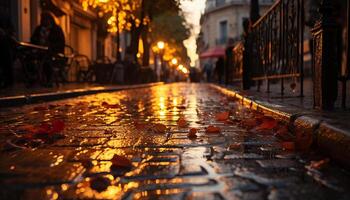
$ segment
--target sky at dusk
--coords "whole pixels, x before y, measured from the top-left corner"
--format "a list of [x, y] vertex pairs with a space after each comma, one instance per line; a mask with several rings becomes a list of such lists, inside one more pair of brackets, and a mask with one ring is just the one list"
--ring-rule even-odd
[[198, 56], [196, 52], [196, 38], [197, 36], [200, 31], [200, 20], [201, 14], [204, 10], [205, 6], [205, 0], [182, 0], [181, 6], [185, 14], [187, 21], [193, 28], [191, 31], [191, 37], [187, 40], [184, 43], [188, 51], [188, 55], [190, 56], [191, 60], [191, 66], [195, 66], [195, 63], [198, 58]]

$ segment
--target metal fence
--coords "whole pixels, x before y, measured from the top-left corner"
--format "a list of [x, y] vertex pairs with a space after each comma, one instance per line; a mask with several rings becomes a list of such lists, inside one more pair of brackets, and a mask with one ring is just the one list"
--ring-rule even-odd
[[304, 36], [304, 0], [279, 0], [270, 8], [266, 14], [262, 17], [253, 25], [250, 33], [251, 45], [251, 67], [250, 72], [252, 80], [258, 81], [258, 88], [260, 85], [262, 80], [267, 80], [267, 90], [270, 91], [270, 80], [275, 79], [280, 79], [281, 87], [281, 92], [283, 95], [284, 89], [284, 78], [299, 78], [300, 90], [300, 95], [303, 96], [303, 60], [304, 52], [303, 48]]
[[347, 96], [347, 84], [350, 79], [350, 40], [349, 36], [350, 24], [350, 3], [348, 0], [347, 3], [347, 11], [346, 30], [345, 28], [346, 34], [345, 39], [346, 41], [344, 50], [343, 55], [346, 58], [344, 64], [342, 64], [342, 68], [340, 74], [341, 83], [342, 91], [342, 107], [345, 108], [346, 108]]

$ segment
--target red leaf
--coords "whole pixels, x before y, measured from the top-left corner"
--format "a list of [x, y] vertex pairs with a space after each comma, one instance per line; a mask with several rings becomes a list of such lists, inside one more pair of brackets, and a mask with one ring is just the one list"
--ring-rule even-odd
[[215, 119], [218, 121], [225, 121], [229, 119], [229, 117], [230, 113], [228, 112], [220, 112], [222, 113], [218, 113], [215, 115]]
[[275, 119], [268, 117], [264, 118], [263, 117], [263, 122], [258, 126], [255, 128], [257, 131], [271, 130], [277, 127], [278, 123]]
[[295, 143], [293, 142], [282, 142], [281, 144], [282, 148], [288, 151], [294, 151], [295, 149]]
[[206, 133], [217, 134], [219, 134], [221, 131], [222, 130], [218, 127], [210, 125], [210, 127], [209, 125], [206, 129]]
[[34, 106], [34, 111], [40, 111], [47, 110], [47, 107], [41, 106], [36, 106], [35, 108]]
[[124, 156], [114, 155], [111, 161], [112, 162], [112, 166], [114, 167], [125, 168], [132, 168], [132, 163], [128, 158]]
[[64, 122], [61, 120], [54, 120], [52, 123], [52, 127], [51, 132], [53, 133], [57, 133], [63, 131], [65, 126]]
[[183, 128], [187, 127], [188, 124], [186, 120], [182, 117], [179, 117], [181, 118], [177, 121], [177, 125], [181, 128]]
[[37, 134], [47, 134], [51, 133], [51, 129], [50, 125], [46, 123], [42, 123], [40, 126], [36, 127], [36, 129], [34, 133]]
[[234, 143], [230, 145], [229, 148], [231, 150], [237, 150], [241, 148], [242, 146], [242, 144], [240, 143]]
[[165, 125], [158, 123], [159, 124], [154, 124], [153, 131], [155, 131], [157, 133], [165, 133], [167, 128]]
[[197, 134], [197, 129], [196, 128], [192, 128], [189, 130], [188, 137], [188, 138], [193, 139], [197, 138], [196, 132]]

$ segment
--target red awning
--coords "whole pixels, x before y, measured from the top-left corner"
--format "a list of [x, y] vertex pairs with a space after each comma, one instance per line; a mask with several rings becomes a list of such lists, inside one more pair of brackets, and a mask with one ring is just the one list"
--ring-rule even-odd
[[220, 57], [225, 56], [225, 48], [221, 47], [214, 47], [216, 48], [212, 48], [206, 51], [201, 54], [200, 53], [200, 58], [207, 58]]

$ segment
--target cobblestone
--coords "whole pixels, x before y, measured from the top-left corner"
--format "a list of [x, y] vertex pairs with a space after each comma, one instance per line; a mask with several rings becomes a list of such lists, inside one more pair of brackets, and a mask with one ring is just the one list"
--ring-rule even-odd
[[[215, 114], [223, 111], [234, 110], [237, 115], [253, 115], [238, 103], [225, 96], [207, 85], [181, 83], [93, 95], [48, 103], [6, 109], [0, 110], [0, 199], [202, 199], [215, 200], [238, 199], [350, 199], [350, 173], [332, 162], [325, 170], [310, 170], [305, 167], [313, 158], [322, 158], [318, 153], [312, 152], [305, 154], [284, 151], [279, 145], [278, 139], [272, 135], [260, 135], [243, 128], [234, 120], [230, 123], [219, 122], [215, 121]], [[35, 141], [19, 141], [23, 136], [18, 131], [18, 127], [26, 125], [36, 125], [58, 119], [64, 121], [65, 129], [57, 139], [49, 142]], [[114, 155], [123, 155], [132, 161], [131, 170], [111, 168]], [[138, 128], [137, 124], [163, 123], [168, 128], [164, 134]], [[210, 124], [221, 128], [221, 134], [209, 134], [204, 130]], [[181, 115], [188, 121], [188, 128], [178, 128], [177, 122]], [[190, 128], [198, 128], [197, 138], [191, 140], [187, 136]], [[99, 192], [96, 187], [102, 188]]]

